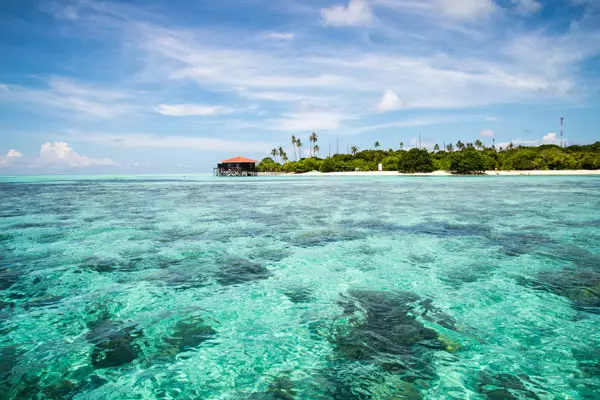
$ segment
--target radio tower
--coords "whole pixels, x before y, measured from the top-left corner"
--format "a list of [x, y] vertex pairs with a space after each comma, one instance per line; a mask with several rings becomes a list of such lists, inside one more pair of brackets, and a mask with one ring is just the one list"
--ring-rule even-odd
[[560, 140], [561, 148], [564, 147], [563, 140], [564, 122], [564, 117], [561, 117], [561, 127]]

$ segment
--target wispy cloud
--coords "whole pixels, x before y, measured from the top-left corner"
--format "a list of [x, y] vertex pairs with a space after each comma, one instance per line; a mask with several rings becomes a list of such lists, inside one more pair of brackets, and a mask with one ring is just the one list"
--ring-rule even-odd
[[222, 106], [207, 105], [187, 104], [176, 104], [172, 105], [162, 104], [155, 109], [161, 115], [180, 117], [191, 116], [212, 116], [229, 113], [231, 110]]
[[410, 13], [433, 18], [441, 17], [462, 20], [473, 20], [482, 18], [486, 18], [499, 9], [493, 0], [462, 0], [458, 1], [454, 0], [374, 0], [375, 4], [389, 8], [404, 13]]
[[480, 136], [483, 137], [494, 137], [495, 133], [493, 130], [489, 129], [485, 129], [480, 131]]
[[295, 38], [295, 34], [294, 33], [286, 32], [272, 32], [264, 35], [264, 37], [268, 39], [285, 40], [291, 40]]
[[165, 136], [161, 136], [154, 134], [128, 134], [92, 133], [77, 133], [76, 138], [78, 141], [98, 144], [107, 147], [130, 148], [136, 148], [140, 149], [147, 148], [170, 149], [194, 149], [206, 151], [245, 152], [263, 152], [276, 144], [262, 141], [246, 141], [230, 140], [212, 137]]
[[81, 114], [99, 118], [113, 118], [127, 113], [132, 110], [132, 106], [127, 100], [133, 94], [118, 90], [113, 90], [86, 85], [82, 85], [63, 78], [51, 78], [47, 83], [46, 87], [36, 88], [31, 88], [15, 85], [4, 85], [5, 97], [12, 101], [36, 107], [64, 109], [77, 112]]

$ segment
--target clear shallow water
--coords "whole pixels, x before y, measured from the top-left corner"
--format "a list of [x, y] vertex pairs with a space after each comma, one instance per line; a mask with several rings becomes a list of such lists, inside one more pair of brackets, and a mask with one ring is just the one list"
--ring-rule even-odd
[[594, 399], [600, 388], [600, 179], [592, 177], [410, 178], [341, 178], [337, 177], [229, 179], [169, 176], [146, 178], [0, 178], [0, 398], [153, 399], [174, 398], [227, 399]]

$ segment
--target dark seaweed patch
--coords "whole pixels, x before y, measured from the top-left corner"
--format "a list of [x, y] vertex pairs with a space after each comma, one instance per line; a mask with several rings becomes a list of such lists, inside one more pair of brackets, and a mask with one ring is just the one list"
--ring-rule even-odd
[[485, 394], [489, 400], [510, 399], [525, 398], [539, 400], [539, 397], [523, 383], [524, 379], [529, 384], [538, 387], [540, 386], [531, 381], [527, 376], [523, 375], [522, 379], [516, 376], [508, 374], [500, 374], [494, 375], [482, 374], [477, 390], [481, 393]]
[[454, 287], [460, 287], [462, 284], [475, 282], [487, 277], [494, 271], [495, 267], [487, 265], [477, 264], [459, 268], [455, 268], [444, 270], [441, 279], [445, 282]]
[[313, 231], [294, 236], [290, 241], [293, 245], [304, 247], [323, 246], [332, 243], [364, 239], [366, 236], [365, 234], [356, 230], [338, 229], [328, 229], [322, 230]]
[[287, 376], [282, 376], [274, 379], [269, 385], [265, 392], [256, 392], [251, 394], [248, 398], [248, 400], [294, 400], [296, 393], [292, 380]]
[[312, 296], [312, 292], [309, 288], [301, 286], [294, 286], [296, 287], [291, 287], [285, 290], [284, 293], [288, 299], [292, 302], [296, 304], [306, 303], [311, 302], [313, 298]]
[[540, 290], [548, 291], [567, 298], [571, 300], [576, 308], [595, 313], [600, 312], [600, 273], [592, 270], [582, 270], [564, 269], [560, 271], [544, 271], [537, 274], [535, 280], [531, 281], [521, 278], [518, 282], [534, 288]]
[[270, 273], [268, 269], [260, 264], [241, 258], [227, 258], [219, 262], [220, 269], [216, 272], [215, 277], [218, 283], [224, 286], [232, 285], [265, 279], [269, 277]]
[[20, 274], [12, 268], [7, 268], [9, 269], [4, 269], [0, 270], [0, 290], [5, 290], [9, 288], [20, 280]]
[[53, 307], [57, 307], [59, 303], [64, 299], [60, 296], [48, 295], [44, 295], [38, 298], [34, 298], [24, 303], [23, 306], [25, 310], [29, 310], [34, 308]]
[[199, 346], [203, 343], [211, 339], [215, 336], [216, 332], [210, 325], [206, 324], [202, 317], [196, 316], [187, 320], [179, 321], [175, 326], [175, 328], [171, 335], [167, 336], [163, 340], [169, 347], [165, 350], [169, 354], [175, 354], [191, 350]]
[[333, 341], [338, 355], [347, 360], [374, 363], [386, 370], [397, 372], [411, 369], [427, 376], [432, 376], [431, 366], [425, 364], [415, 363], [412, 355], [420, 348], [441, 350], [445, 349], [444, 344], [438, 340], [438, 335], [435, 331], [424, 326], [416, 317], [421, 307], [421, 314], [425, 315], [432, 306], [428, 303], [423, 301], [415, 294], [408, 292], [394, 292], [360, 291], [351, 291], [340, 303], [344, 309], [344, 313], [350, 322], [350, 326], [337, 327]]
[[115, 271], [117, 268], [117, 262], [113, 260], [108, 259], [104, 259], [97, 257], [91, 257], [84, 261], [81, 266], [85, 269], [101, 273], [109, 273]]
[[86, 335], [86, 339], [94, 346], [91, 357], [92, 361], [92, 365], [96, 368], [106, 368], [120, 366], [132, 362], [139, 356], [140, 349], [135, 341], [143, 336], [143, 332], [135, 327], [131, 326], [127, 326], [111, 321], [105, 321], [94, 325], [92, 330]]

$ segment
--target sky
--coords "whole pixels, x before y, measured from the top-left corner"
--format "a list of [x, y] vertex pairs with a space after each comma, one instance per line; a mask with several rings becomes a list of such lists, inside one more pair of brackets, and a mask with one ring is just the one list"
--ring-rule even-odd
[[561, 116], [565, 120], [564, 138], [570, 145], [600, 141], [600, 0], [157, 0], [135, 1], [70, 0], [1, 0], [0, 9], [0, 175], [62, 173], [209, 173], [219, 160], [240, 155], [260, 160], [281, 145], [293, 160], [292, 134], [304, 141], [303, 155], [309, 154], [309, 134], [316, 132], [321, 156], [346, 151], [350, 145], [369, 150], [377, 140], [384, 149], [392, 148], [421, 146], [481, 140], [488, 145], [559, 143]]

